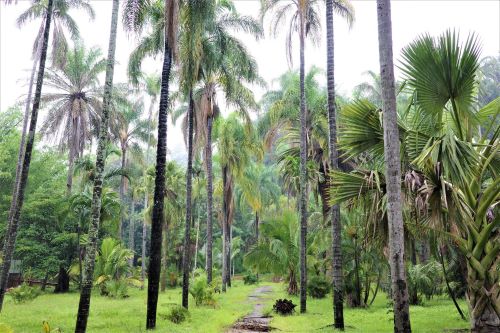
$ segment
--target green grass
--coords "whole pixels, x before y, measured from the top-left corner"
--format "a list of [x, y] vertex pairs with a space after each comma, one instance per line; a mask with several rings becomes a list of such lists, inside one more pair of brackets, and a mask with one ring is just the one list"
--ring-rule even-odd
[[[157, 332], [182, 333], [222, 333], [243, 315], [251, 312], [253, 306], [246, 298], [258, 285], [244, 286], [241, 281], [234, 281], [234, 287], [225, 294], [217, 295], [217, 308], [203, 307], [194, 307], [194, 300], [190, 297], [190, 318], [185, 322], [178, 325], [162, 318], [172, 304], [180, 304], [181, 292], [180, 288], [159, 294]], [[78, 303], [78, 293], [58, 294], [47, 293], [30, 302], [16, 305], [8, 296], [0, 317], [0, 323], [7, 324], [17, 333], [32, 333], [41, 332], [42, 321], [47, 320], [53, 328], [59, 327], [64, 332], [73, 332]], [[129, 299], [113, 299], [99, 296], [97, 292], [93, 294], [88, 332], [119, 333], [129, 333], [145, 332], [146, 300], [146, 292], [131, 288]], [[446, 329], [468, 328], [468, 323], [460, 319], [451, 301], [445, 298], [438, 297], [426, 302], [424, 306], [411, 306], [412, 332], [441, 333]], [[324, 328], [333, 322], [331, 297], [319, 300], [308, 298], [308, 312], [302, 315], [296, 314], [287, 317], [275, 316], [270, 323], [282, 332], [333, 332], [332, 327]], [[389, 310], [386, 295], [381, 294], [369, 309], [345, 309], [346, 332], [364, 332], [375, 333], [392, 331], [392, 314]], [[291, 298], [285, 294], [283, 284], [263, 282], [259, 285], [273, 285], [274, 294], [263, 296], [270, 299], [267, 309], [271, 309], [273, 298]], [[467, 309], [465, 302], [460, 300], [462, 311]], [[298, 297], [291, 297], [294, 303], [299, 304]]]
[[[413, 332], [441, 333], [446, 329], [462, 329], [470, 327], [467, 321], [462, 321], [451, 300], [443, 297], [439, 297], [425, 302], [423, 306], [410, 306], [410, 317]], [[327, 326], [333, 323], [332, 299], [330, 295], [320, 300], [308, 298], [306, 314], [298, 315], [299, 307], [296, 308], [297, 313], [286, 317], [275, 315], [271, 322], [271, 326], [278, 329], [282, 332], [333, 332], [332, 328]], [[357, 309], [345, 308], [344, 313], [346, 332], [357, 332], [384, 333], [393, 331], [393, 314], [388, 305], [388, 300], [385, 295], [379, 294], [371, 307], [366, 309]], [[299, 304], [299, 297], [288, 297], [281, 286], [274, 288], [276, 298], [283, 298], [292, 299], [294, 304]], [[468, 310], [465, 301], [459, 301], [462, 311]]]
[[[166, 314], [171, 304], [181, 304], [181, 288], [169, 290], [159, 295], [157, 327], [156, 332], [178, 333], [185, 332], [193, 333], [197, 332], [220, 333], [241, 317], [251, 311], [254, 306], [247, 301], [248, 296], [258, 285], [245, 286], [241, 281], [234, 281], [233, 286], [226, 294], [216, 295], [217, 301], [216, 309], [209, 307], [194, 307], [194, 300], [190, 295], [190, 316], [186, 322], [178, 325], [162, 318], [161, 314]], [[42, 332], [42, 321], [48, 321], [52, 328], [61, 328], [62, 332], [73, 332], [78, 305], [79, 294], [75, 292], [66, 294], [45, 294], [30, 302], [22, 304], [14, 304], [8, 295], [0, 317], [0, 323], [6, 324], [13, 329], [15, 333], [33, 333]], [[99, 296], [98, 292], [94, 292], [91, 302], [91, 309], [87, 332], [118, 333], [130, 333], [145, 332], [145, 326], [147, 290], [140, 290], [130, 287], [130, 297], [125, 299], [115, 299]]]

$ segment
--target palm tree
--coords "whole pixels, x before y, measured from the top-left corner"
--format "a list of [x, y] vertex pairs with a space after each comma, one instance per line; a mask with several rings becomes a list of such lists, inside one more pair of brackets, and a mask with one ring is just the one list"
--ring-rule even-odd
[[101, 57], [101, 52], [97, 47], [86, 50], [83, 44], [79, 44], [67, 54], [66, 65], [62, 68], [53, 68], [48, 70], [46, 74], [47, 85], [54, 89], [54, 92], [45, 93], [42, 97], [42, 102], [48, 106], [48, 114], [41, 128], [41, 133], [45, 136], [50, 136], [52, 140], [57, 141], [61, 149], [68, 149], [68, 163], [67, 190], [70, 195], [72, 189], [74, 160], [81, 156], [87, 144], [91, 139], [98, 126], [102, 106], [100, 100], [102, 94], [98, 77], [106, 69], [106, 60]]
[[[342, 1], [326, 0], [326, 12], [327, 44], [327, 84], [328, 106], [329, 138], [329, 145], [330, 168], [334, 170], [338, 169], [339, 164], [337, 146], [337, 131], [335, 105], [334, 62], [334, 37], [333, 14], [334, 10], [344, 18], [351, 26], [354, 19], [354, 9], [348, 1]], [[334, 321], [334, 327], [338, 329], [344, 329], [343, 306], [343, 284], [342, 261], [341, 236], [340, 209], [338, 205], [331, 206], [332, 244], [332, 269]]]
[[27, 141], [19, 181], [19, 186], [14, 186], [13, 196], [8, 224], [7, 235], [3, 248], [2, 255], [2, 269], [0, 277], [0, 311], [1, 311], [5, 294], [7, 282], [7, 278], [10, 267], [15, 244], [20, 215], [24, 199], [24, 194], [27, 183], [28, 176], [35, 136], [39, 107], [40, 107], [41, 91], [43, 83], [48, 44], [52, 16], [53, 0], [48, 0], [47, 9], [47, 14], [45, 18], [45, 24], [41, 46], [40, 60], [34, 99]]
[[[134, 59], [137, 59], [137, 53], [140, 53], [139, 70], [141, 61], [148, 55], [163, 53], [163, 61], [161, 79], [160, 99], [158, 117], [158, 138], [156, 160], [156, 169], [154, 199], [152, 220], [148, 292], [148, 301], [146, 323], [146, 329], [154, 329], [156, 325], [156, 319], [161, 263], [163, 209], [165, 192], [165, 171], [167, 147], [166, 143], [167, 135], [167, 110], [169, 102], [169, 82], [172, 63], [175, 57], [177, 47], [178, 13], [179, 5], [177, 0], [170, 0], [150, 2], [145, 0], [128, 0], [125, 5], [124, 23], [127, 29], [140, 33], [148, 25], [153, 25], [153, 35], [145, 37], [130, 57], [129, 68]], [[140, 72], [129, 71], [132, 81]]]
[[[42, 1], [36, 2], [18, 17], [17, 23], [19, 27], [25, 24], [28, 20], [32, 20], [36, 18], [42, 18], [42, 22], [37, 36], [35, 42], [33, 57], [33, 64], [25, 106], [22, 131], [18, 156], [18, 160], [14, 185], [13, 197], [17, 197], [21, 172], [21, 168], [24, 157], [26, 134], [29, 117], [32, 92], [37, 66], [41, 54], [41, 50], [44, 27], [48, 5], [48, 2]], [[56, 65], [57, 60], [61, 59], [65, 60], [67, 45], [62, 26], [67, 27], [75, 40], [78, 36], [78, 29], [68, 12], [69, 7], [83, 7], [88, 13], [90, 18], [94, 19], [95, 15], [91, 6], [83, 1], [73, 1], [70, 3], [62, 1], [57, 1], [53, 4], [52, 15], [56, 28], [53, 33], [53, 48], [52, 53], [53, 65]], [[12, 215], [15, 207], [11, 206], [9, 214]]]
[[[146, 142], [150, 139], [149, 122], [141, 118], [144, 112], [144, 105], [143, 100], [139, 99], [134, 101], [127, 101], [118, 105], [118, 111], [113, 122], [110, 127], [113, 135], [119, 143], [121, 151], [121, 168], [126, 170], [128, 162], [127, 152], [131, 151], [132, 154], [137, 157], [142, 157], [142, 149], [138, 143]], [[128, 184], [126, 177], [122, 177], [119, 191], [122, 204], [125, 207], [125, 200]], [[123, 234], [123, 213], [121, 216], [118, 232], [118, 238], [122, 240]]]
[[404, 259], [404, 233], [401, 198], [401, 173], [400, 150], [399, 132], [397, 118], [393, 57], [391, 11], [390, 0], [377, 0], [377, 9], [379, 44], [379, 55], [382, 91], [383, 111], [384, 151], [387, 187], [387, 214], [389, 230], [389, 239], [391, 275], [394, 316], [394, 332], [411, 332], [410, 318]]
[[301, 239], [300, 290], [300, 313], [306, 312], [307, 285], [306, 240], [307, 236], [307, 169], [306, 165], [307, 161], [306, 153], [307, 149], [306, 126], [306, 119], [305, 80], [305, 39], [309, 34], [313, 41], [317, 41], [320, 28], [320, 20], [316, 5], [318, 1], [314, 0], [300, 0], [290, 3], [286, 3], [276, 0], [261, 0], [261, 16], [264, 17], [266, 13], [273, 11], [275, 13], [273, 25], [274, 34], [276, 32], [279, 25], [284, 23], [289, 13], [293, 13], [290, 19], [290, 26], [286, 40], [287, 58], [290, 64], [292, 61], [292, 36], [294, 32], [298, 32], [300, 44], [300, 67], [299, 71], [300, 79], [300, 121], [301, 125], [300, 138], [300, 197], [299, 204], [300, 210]]
[[271, 272], [277, 275], [286, 275], [286, 281], [288, 282], [287, 293], [295, 296], [298, 292], [297, 280], [299, 259], [299, 227], [296, 214], [292, 211], [285, 211], [280, 214], [280, 218], [271, 219], [261, 223], [262, 235], [262, 240], [252, 246], [245, 256], [244, 261], [245, 265], [257, 270], [259, 272]]
[[118, 19], [119, 1], [113, 0], [110, 34], [108, 50], [106, 71], [104, 89], [103, 104], [96, 157], [96, 162], [92, 204], [92, 219], [89, 226], [88, 237], [88, 242], [84, 267], [84, 277], [81, 290], [77, 318], [76, 322], [75, 333], [83, 333], [86, 331], [87, 323], [90, 307], [90, 300], [93, 283], [93, 274], [97, 249], [98, 233], [99, 229], [101, 205], [101, 199], [103, 176], [105, 162], [104, 155], [108, 140], [108, 128], [109, 116], [112, 102], [113, 82]]
[[260, 148], [255, 137], [255, 134], [252, 128], [244, 125], [238, 118], [238, 114], [232, 113], [225, 119], [220, 119], [216, 124], [216, 135], [217, 143], [220, 159], [220, 164], [222, 175], [223, 209], [222, 210], [223, 247], [222, 290], [225, 291], [227, 286], [231, 286], [230, 275], [230, 257], [231, 259], [230, 246], [231, 242], [230, 235], [230, 228], [233, 222], [234, 212], [234, 194], [235, 178], [241, 177], [245, 166], [249, 163], [253, 153], [259, 152]]
[[[146, 183], [145, 185], [146, 189], [144, 192], [144, 210], [146, 211], [148, 207], [149, 199], [149, 193], [147, 180], [146, 173], [150, 160], [149, 156], [151, 143], [151, 127], [153, 126], [152, 122], [154, 109], [156, 106], [158, 96], [160, 93], [160, 77], [156, 75], [149, 75], [144, 78], [144, 83], [146, 90], [146, 92], [150, 100], [150, 105], [148, 115], [148, 126], [147, 130], [148, 134], [147, 145], [145, 156], [145, 168], [143, 178]], [[143, 213], [144, 217], [142, 227], [142, 235], [141, 258], [141, 280], [144, 281], [145, 275], [146, 250], [147, 232], [146, 215]]]

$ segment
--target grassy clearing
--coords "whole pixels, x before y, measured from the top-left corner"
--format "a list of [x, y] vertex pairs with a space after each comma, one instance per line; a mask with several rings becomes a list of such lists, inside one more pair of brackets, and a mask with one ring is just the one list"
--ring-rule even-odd
[[[248, 296], [258, 285], [244, 286], [241, 281], [234, 281], [234, 286], [227, 294], [217, 295], [217, 306], [215, 310], [209, 307], [194, 307], [194, 300], [190, 298], [190, 318], [185, 322], [178, 325], [162, 318], [172, 304], [181, 304], [181, 288], [176, 289], [160, 294], [158, 324], [156, 332], [183, 333], [222, 333], [238, 319], [252, 310], [253, 304], [247, 301]], [[64, 332], [73, 332], [78, 302], [78, 293], [58, 295], [49, 293], [41, 296], [31, 302], [20, 304], [13, 304], [9, 297], [0, 318], [0, 322], [12, 327], [15, 333], [26, 333], [41, 332], [41, 322], [47, 320], [53, 328], [58, 327]], [[95, 295], [92, 300], [88, 332], [123, 333], [145, 332], [144, 325], [146, 310], [146, 290], [131, 289], [129, 299], [112, 299]], [[451, 301], [445, 298], [437, 298], [425, 302], [425, 306], [414, 306], [410, 308], [413, 332], [441, 333], [446, 329], [468, 328], [468, 323], [460, 319]], [[274, 316], [270, 325], [284, 332], [333, 332], [332, 328], [327, 326], [332, 323], [332, 306], [331, 297], [319, 300], [308, 298], [308, 312], [304, 315], [297, 314], [288, 317]], [[386, 296], [381, 294], [369, 309], [345, 309], [346, 332], [378, 333], [379, 332], [392, 332], [392, 314], [389, 310]], [[274, 294], [264, 297], [269, 302], [266, 311], [270, 312], [273, 300], [277, 298], [291, 298], [285, 294], [283, 284], [263, 282], [260, 285], [273, 285]], [[459, 301], [463, 311], [467, 309], [465, 302]], [[299, 304], [298, 297], [291, 297], [294, 303]]]
[[[253, 306], [247, 300], [248, 296], [258, 285], [246, 286], [240, 281], [234, 281], [233, 286], [226, 294], [217, 295], [217, 308], [199, 307], [194, 307], [194, 299], [190, 298], [190, 318], [185, 322], [178, 325], [162, 318], [162, 314], [166, 314], [171, 304], [181, 304], [181, 288], [170, 290], [160, 294], [158, 308], [157, 332], [182, 333], [193, 333], [197, 332], [216, 333], [222, 332], [239, 318], [252, 310]], [[42, 321], [48, 321], [53, 328], [59, 328], [64, 332], [72, 332], [74, 328], [79, 296], [79, 293], [59, 294], [47, 293], [30, 302], [22, 304], [14, 304], [8, 295], [0, 319], [0, 323], [6, 324], [13, 329], [15, 333], [34, 333], [42, 331]], [[145, 325], [147, 290], [138, 290], [131, 287], [129, 299], [113, 299], [100, 296], [94, 292], [91, 304], [91, 311], [87, 332], [92, 333], [130, 333], [145, 332]]]
[[[468, 328], [468, 322], [462, 321], [451, 300], [444, 298], [435, 298], [425, 302], [424, 306], [411, 306], [410, 311], [412, 330], [417, 333], [423, 332], [428, 333], [441, 333], [446, 329], [461, 329]], [[308, 298], [307, 307], [308, 312], [304, 315], [295, 314], [287, 317], [275, 316], [271, 322], [271, 326], [278, 329], [282, 332], [333, 332], [332, 328], [327, 326], [333, 323], [332, 299], [329, 295], [326, 299], [317, 300]], [[393, 318], [392, 311], [389, 313], [388, 301], [385, 295], [380, 294], [369, 309], [353, 309], [345, 308], [344, 317], [345, 315], [346, 332], [383, 333], [394, 331], [392, 323]], [[283, 290], [283, 286], [275, 286], [275, 298], [289, 298]], [[467, 308], [465, 301], [458, 302], [464, 312]], [[291, 297], [294, 304], [299, 304], [299, 297]]]

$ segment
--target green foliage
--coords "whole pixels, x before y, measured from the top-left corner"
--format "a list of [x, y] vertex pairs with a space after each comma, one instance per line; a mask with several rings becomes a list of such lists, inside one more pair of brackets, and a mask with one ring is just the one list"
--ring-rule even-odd
[[42, 325], [43, 333], [60, 333], [63, 331], [59, 328], [51, 328], [49, 322], [45, 321], [43, 321]]
[[435, 261], [430, 261], [426, 264], [410, 265], [407, 269], [407, 279], [409, 291], [410, 294], [416, 291], [419, 298], [419, 303], [423, 300], [419, 297], [422, 295], [429, 299], [433, 296], [440, 293], [442, 289], [441, 268], [439, 264]]
[[16, 303], [22, 303], [34, 300], [36, 298], [42, 293], [39, 288], [35, 287], [32, 287], [25, 283], [24, 283], [19, 286], [14, 288], [10, 289], [7, 294], [11, 297], [15, 304]]
[[247, 274], [243, 276], [243, 280], [246, 285], [254, 284], [258, 283], [259, 280], [257, 275], [252, 273], [253, 272], [248, 272]]
[[200, 274], [193, 279], [190, 283], [189, 291], [192, 296], [195, 300], [196, 306], [206, 305], [213, 306], [217, 303], [214, 297], [214, 289], [212, 285], [207, 284], [206, 274]]
[[186, 320], [189, 316], [189, 314], [188, 310], [181, 306], [177, 305], [172, 307], [171, 307], [169, 311], [164, 315], [164, 318], [176, 324], [180, 324]]
[[323, 298], [329, 293], [331, 286], [324, 276], [320, 275], [316, 275], [308, 279], [308, 283], [307, 288], [309, 295], [314, 298]]
[[0, 332], [5, 333], [14, 333], [14, 332], [8, 325], [1, 323], [0, 324]]

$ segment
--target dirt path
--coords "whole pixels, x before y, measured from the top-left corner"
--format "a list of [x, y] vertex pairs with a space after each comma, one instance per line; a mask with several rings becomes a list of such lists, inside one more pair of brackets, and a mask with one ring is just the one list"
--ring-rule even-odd
[[254, 304], [253, 312], [247, 315], [234, 324], [226, 333], [248, 333], [265, 332], [269, 332], [271, 329], [269, 325], [271, 318], [267, 317], [264, 317], [263, 313], [265, 304], [265, 294], [268, 294], [272, 292], [272, 286], [263, 286], [254, 290], [254, 292], [247, 299]]

